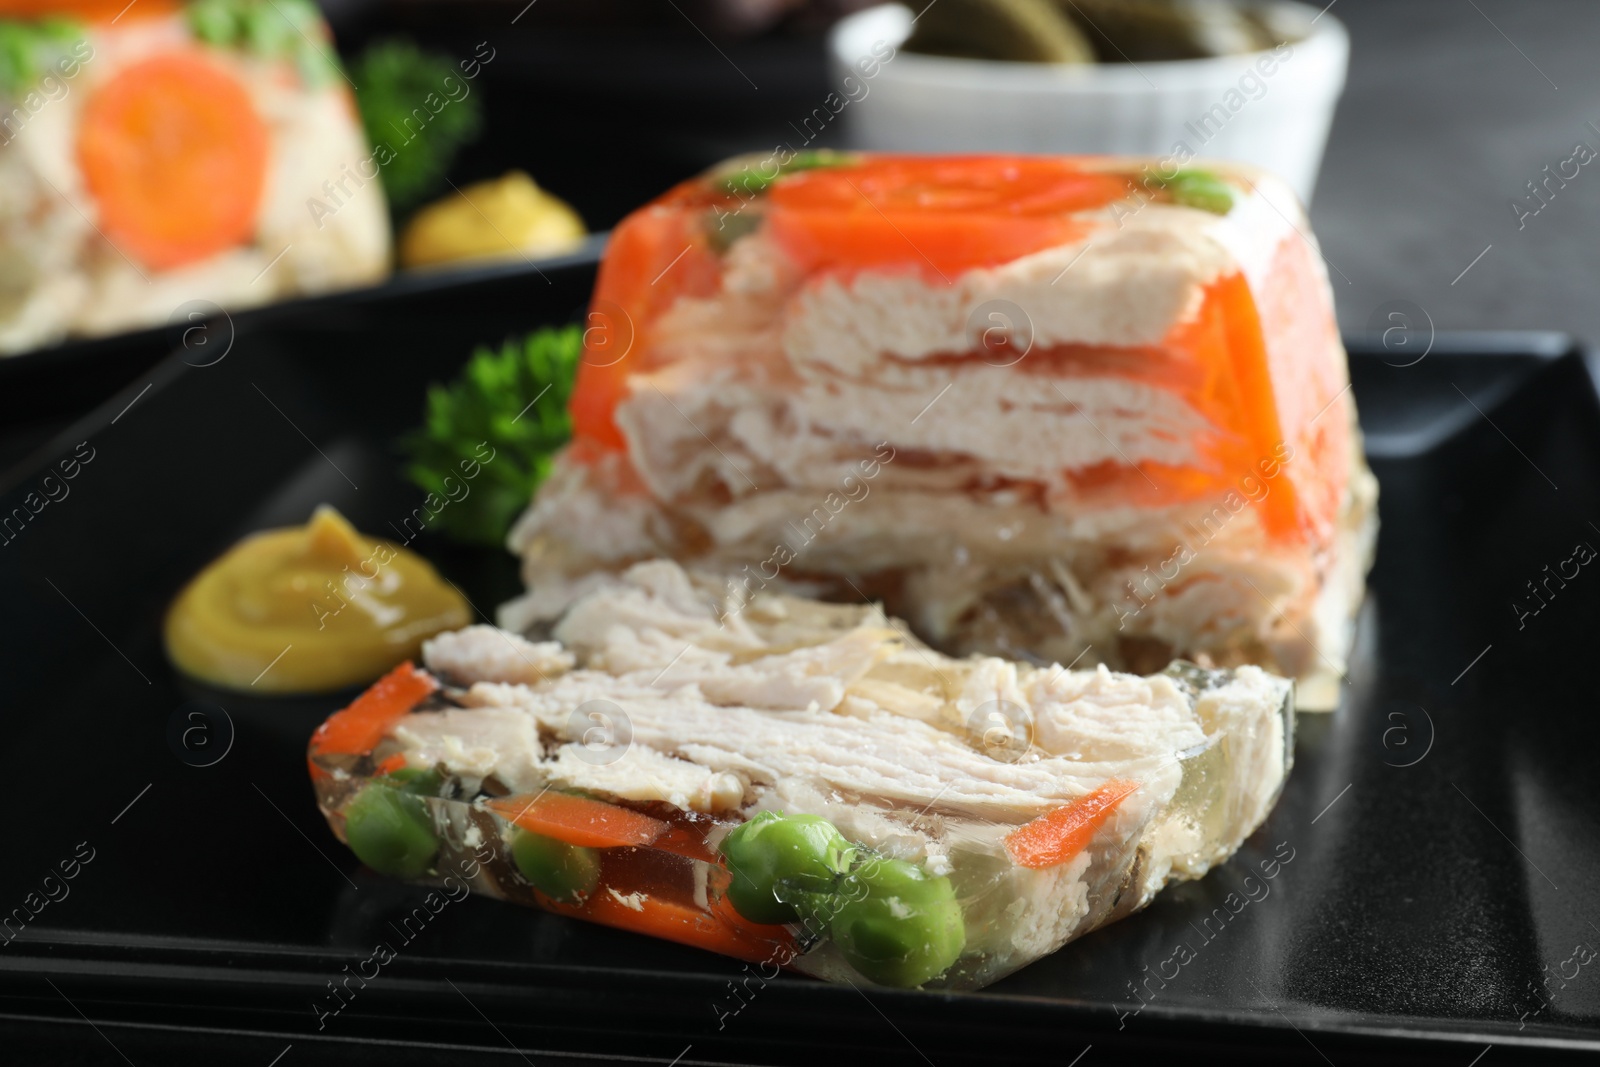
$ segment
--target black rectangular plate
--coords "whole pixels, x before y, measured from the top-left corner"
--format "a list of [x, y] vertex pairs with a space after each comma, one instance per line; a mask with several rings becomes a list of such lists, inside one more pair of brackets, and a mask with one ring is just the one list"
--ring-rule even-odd
[[102, 337], [73, 339], [52, 346], [0, 357], [0, 486], [25, 473], [43, 457], [35, 453], [41, 446], [130, 382], [147, 383], [153, 369], [178, 348], [186, 348], [188, 361], [196, 366], [214, 358], [239, 330], [269, 330], [278, 323], [325, 317], [336, 309], [371, 304], [380, 307], [400, 307], [418, 296], [440, 290], [453, 294], [503, 276], [521, 276], [596, 261], [608, 235], [593, 234], [574, 252], [536, 261], [458, 266], [448, 269], [401, 271], [374, 286], [287, 299], [278, 303], [232, 311], [207, 300], [186, 301], [173, 309], [167, 324]]
[[[1585, 357], [1555, 335], [1437, 336], [1428, 350], [1353, 343], [1353, 382], [1381, 492], [1382, 535], [1353, 669], [1339, 712], [1300, 716], [1295, 769], [1270, 820], [1227, 865], [978, 994], [860, 991], [785, 975], [762, 985], [733, 960], [474, 897], [449, 905], [409, 938], [396, 925], [426, 894], [365, 872], [328, 831], [314, 805], [303, 758], [310, 729], [349, 696], [269, 700], [207, 691], [174, 675], [160, 648], [162, 611], [184, 581], [242, 534], [303, 519], [322, 500], [336, 504], [364, 530], [391, 537], [422, 496], [401, 477], [393, 439], [418, 421], [426, 384], [450, 376], [474, 346], [582, 314], [593, 265], [573, 264], [423, 288], [388, 300], [334, 301], [239, 330], [225, 359], [196, 368], [180, 352], [63, 437], [0, 500], [0, 517], [43, 497], [48, 468], [86, 442], [94, 458], [0, 548], [10, 841], [0, 878], [0, 915], [39, 913], [0, 932], [0, 1043], [56, 1043], [81, 1055], [160, 1054], [199, 1043], [264, 1063], [290, 1043], [296, 1058], [332, 1050], [345, 1062], [453, 1062], [522, 1049], [536, 1062], [595, 1056], [690, 1062], [810, 1063], [827, 1054], [908, 1063], [1094, 1058], [1227, 1052], [1242, 1061], [1469, 1062], [1490, 1044], [1506, 1060], [1600, 1052], [1600, 964], [1580, 963], [1600, 941], [1600, 847], [1591, 784], [1600, 728], [1587, 699], [1600, 576], [1569, 562], [1579, 542], [1600, 546], [1600, 405]], [[518, 589], [514, 561], [504, 553], [457, 548], [426, 533], [414, 543], [486, 613]], [[94, 853], [66, 890], [45, 879], [83, 843]], [[382, 941], [397, 955], [368, 983], [346, 978]], [[183, 737], [199, 704], [222, 706], [232, 724]], [[337, 1015], [331, 988], [353, 991]]]

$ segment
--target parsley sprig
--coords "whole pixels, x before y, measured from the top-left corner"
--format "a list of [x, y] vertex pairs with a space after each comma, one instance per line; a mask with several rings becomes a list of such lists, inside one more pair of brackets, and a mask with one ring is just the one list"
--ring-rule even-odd
[[[419, 203], [442, 186], [447, 170], [460, 149], [477, 135], [482, 125], [481, 87], [457, 97], [446, 92], [451, 84], [465, 85], [460, 72], [448, 57], [424, 51], [407, 41], [390, 39], [368, 47], [353, 64], [361, 114], [370, 144], [388, 145], [393, 155], [383, 166], [383, 186], [392, 206], [401, 211]], [[428, 117], [427, 124], [417, 131], [415, 116], [419, 109]], [[431, 98], [438, 106], [429, 108], [425, 103]]]
[[[501, 545], [511, 525], [548, 474], [554, 454], [572, 435], [568, 406], [582, 349], [582, 328], [575, 326], [539, 329], [523, 339], [506, 341], [498, 350], [480, 347], [453, 383], [429, 388], [424, 425], [400, 442], [410, 461], [406, 472], [417, 486], [446, 498], [446, 476], [462, 481], [463, 462], [477, 461], [481, 467], [466, 496], [439, 511], [439, 526], [456, 539], [481, 545]], [[484, 462], [484, 443], [493, 449], [493, 459]]]

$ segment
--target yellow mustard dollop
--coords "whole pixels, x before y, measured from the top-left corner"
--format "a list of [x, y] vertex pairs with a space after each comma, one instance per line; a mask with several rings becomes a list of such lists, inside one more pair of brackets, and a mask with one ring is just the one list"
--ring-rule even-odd
[[586, 232], [582, 220], [568, 204], [540, 188], [525, 172], [511, 171], [499, 179], [473, 184], [421, 209], [407, 226], [400, 240], [400, 261], [405, 267], [427, 267], [451, 263], [547, 256], [573, 250], [581, 244]]
[[437, 633], [466, 626], [472, 619], [467, 602], [425, 559], [388, 541], [364, 537], [331, 506], [322, 505], [306, 526], [271, 530], [248, 536], [203, 570], [181, 592], [167, 613], [164, 630], [167, 653], [179, 670], [201, 681], [227, 688], [277, 694], [323, 692], [370, 681], [402, 661], [418, 655], [423, 640]]

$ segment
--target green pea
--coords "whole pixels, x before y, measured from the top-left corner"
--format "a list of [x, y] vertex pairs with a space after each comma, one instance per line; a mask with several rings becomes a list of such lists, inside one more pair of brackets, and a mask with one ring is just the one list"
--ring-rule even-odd
[[386, 775], [379, 780], [386, 784], [391, 784], [409, 794], [424, 796], [439, 796], [443, 787], [443, 776], [435, 769], [426, 769], [408, 766], [400, 768]]
[[905, 861], [874, 857], [850, 874], [841, 885], [831, 926], [832, 937], [851, 966], [868, 979], [883, 986], [917, 987], [945, 972], [959, 957], [966, 941], [962, 914], [949, 878], [930, 876], [918, 867]]
[[555, 900], [566, 903], [577, 903], [594, 891], [599, 884], [600, 860], [597, 850], [566, 843], [516, 827], [511, 840], [511, 854], [516, 867], [536, 889]]
[[1206, 170], [1182, 170], [1164, 183], [1175, 203], [1225, 216], [1231, 210], [1234, 200], [1234, 191], [1223, 181]]
[[439, 847], [425, 802], [417, 796], [403, 792], [376, 780], [361, 791], [345, 808], [345, 835], [350, 848], [366, 865], [381, 873], [404, 878], [417, 878], [429, 869]]
[[831, 893], [853, 857], [855, 849], [826, 818], [807, 815], [786, 816], [775, 812], [764, 812], [735, 828], [723, 841], [719, 850], [732, 876], [726, 895], [738, 914], [752, 922], [772, 924], [795, 922], [799, 916], [796, 905], [804, 896]]
[[796, 914], [793, 924], [799, 927], [798, 935], [802, 942], [808, 945], [828, 937], [833, 919], [845, 902], [836, 888], [828, 893], [796, 893], [793, 904]]

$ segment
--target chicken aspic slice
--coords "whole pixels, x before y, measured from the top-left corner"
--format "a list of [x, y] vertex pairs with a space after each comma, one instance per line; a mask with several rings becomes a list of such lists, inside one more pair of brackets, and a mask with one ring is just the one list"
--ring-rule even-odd
[[453, 878], [495, 896], [838, 981], [967, 989], [980, 987], [1147, 903], [1168, 882], [1198, 877], [1229, 856], [1269, 813], [1291, 764], [1292, 684], [1254, 667], [1209, 671], [1180, 663], [1153, 677], [1010, 662], [994, 657], [949, 658], [924, 647], [876, 606], [828, 604], [779, 594], [729, 601], [722, 583], [655, 560], [607, 578], [572, 605], [544, 642], [483, 625], [434, 638], [424, 649], [425, 671], [405, 666], [323, 727], [311, 744], [311, 770], [329, 823], [370, 867], [429, 883]]
[[1374, 547], [1376, 484], [1365, 463], [1328, 278], [1302, 207], [1279, 179], [1241, 164], [1109, 157], [915, 156], [817, 152], [783, 164], [736, 158], [669, 191], [616, 225], [599, 269], [571, 406], [574, 433], [510, 535], [529, 592], [501, 609], [501, 624], [520, 631], [556, 616], [571, 584], [651, 558], [672, 558], [746, 592], [793, 592], [846, 602], [878, 597], [934, 648], [1149, 672], [1178, 657], [1216, 667], [1254, 664], [1295, 679], [1302, 709], [1336, 707]]

